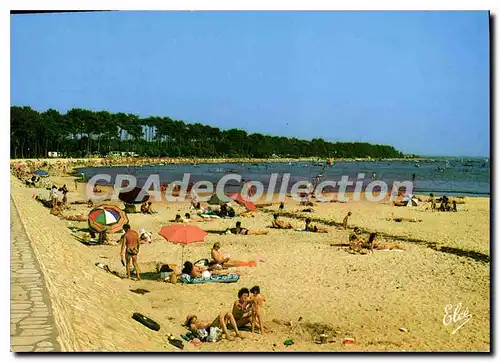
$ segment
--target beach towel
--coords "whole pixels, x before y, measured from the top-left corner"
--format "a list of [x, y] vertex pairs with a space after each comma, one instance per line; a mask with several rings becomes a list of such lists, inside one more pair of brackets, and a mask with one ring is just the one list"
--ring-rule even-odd
[[193, 284], [216, 283], [233, 283], [239, 281], [239, 275], [237, 274], [213, 275], [208, 278], [200, 277], [193, 278], [186, 274], [182, 274], [178, 279], [180, 283], [189, 284]]

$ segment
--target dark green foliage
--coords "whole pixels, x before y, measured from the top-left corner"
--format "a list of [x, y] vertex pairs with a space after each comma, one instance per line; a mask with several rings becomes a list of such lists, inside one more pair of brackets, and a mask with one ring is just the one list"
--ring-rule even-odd
[[51, 109], [41, 113], [28, 107], [11, 106], [11, 158], [40, 158], [47, 157], [49, 151], [58, 151], [67, 156], [80, 157], [99, 154], [106, 155], [111, 151], [134, 152], [142, 156], [199, 157], [221, 157], [232, 158], [241, 157], [268, 158], [273, 156], [295, 158], [303, 157], [340, 158], [370, 157], [375, 158], [394, 158], [404, 156], [391, 146], [362, 143], [337, 143], [327, 142], [322, 139], [314, 139], [310, 141], [258, 134], [247, 134], [245, 130], [235, 129], [223, 130], [198, 123], [188, 123], [173, 120], [168, 117], [150, 117], [142, 119], [136, 115], [121, 113], [112, 114], [106, 111], [94, 111], [74, 108], [63, 114]]

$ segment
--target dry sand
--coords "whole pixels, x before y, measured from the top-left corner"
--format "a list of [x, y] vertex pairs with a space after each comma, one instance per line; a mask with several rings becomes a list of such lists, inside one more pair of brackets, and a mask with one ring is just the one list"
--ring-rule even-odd
[[[244, 331], [245, 340], [206, 343], [198, 348], [186, 343], [185, 351], [445, 351], [488, 351], [490, 347], [490, 264], [487, 260], [490, 248], [489, 198], [468, 198], [457, 213], [434, 213], [423, 208], [398, 208], [381, 203], [358, 202], [319, 204], [313, 213], [297, 213], [295, 218], [284, 217], [298, 228], [304, 225], [300, 218], [309, 216], [317, 220], [341, 222], [348, 210], [354, 212], [349, 225], [382, 233], [381, 239], [402, 241], [408, 249], [403, 252], [377, 251], [372, 255], [354, 255], [329, 244], [347, 241], [349, 230], [314, 222], [329, 229], [328, 234], [268, 229], [270, 234], [262, 236], [242, 236], [209, 234], [204, 243], [188, 245], [185, 249], [185, 261], [209, 257], [210, 247], [216, 240], [221, 242], [223, 251], [240, 260], [262, 257], [266, 260], [255, 268], [241, 268], [240, 282], [231, 284], [183, 285], [146, 280], [137, 282], [120, 279], [97, 268], [94, 263], [101, 262], [122, 273], [118, 245], [88, 247], [78, 242], [72, 234], [82, 235], [83, 231], [71, 231], [68, 227], [85, 229], [86, 223], [61, 221], [32, 199], [33, 189], [27, 189], [12, 177], [12, 195], [31, 238], [49, 284], [58, 325], [66, 350], [87, 351], [170, 351], [178, 350], [167, 343], [167, 333], [178, 335], [185, 331], [181, 325], [188, 313], [195, 313], [202, 319], [212, 319], [220, 312], [230, 310], [240, 288], [258, 285], [268, 301], [264, 308], [264, 319], [271, 332], [263, 336]], [[157, 215], [130, 214], [129, 219], [133, 229], [143, 228], [154, 233], [153, 243], [141, 246], [140, 261], [143, 271], [151, 271], [157, 262], [180, 264], [182, 248], [167, 242], [156, 233], [177, 214], [188, 212], [188, 203], [156, 203]], [[268, 227], [277, 204], [248, 217], [197, 224], [205, 230], [223, 230], [239, 220], [249, 229]], [[450, 334], [460, 323], [443, 326], [444, 306], [462, 302], [462, 311], [467, 308], [472, 319], [455, 334]], [[151, 317], [161, 324], [161, 330], [155, 333], [130, 318], [134, 311]], [[331, 343], [318, 345], [313, 340], [323, 329], [330, 330]], [[399, 217], [417, 218], [424, 221], [417, 223], [387, 221], [393, 215]], [[73, 185], [70, 177], [54, 177], [55, 184]], [[68, 201], [84, 199], [81, 186], [79, 192], [70, 192]], [[357, 344], [344, 346], [342, 338], [347, 335], [355, 336]], [[89, 212], [85, 205], [71, 205], [75, 208], [67, 214]], [[289, 200], [285, 212], [304, 209]], [[150, 293], [139, 295], [128, 291], [137, 288], [148, 289]], [[273, 319], [292, 322], [292, 327], [274, 323]], [[282, 343], [289, 337], [296, 343], [286, 348]]]

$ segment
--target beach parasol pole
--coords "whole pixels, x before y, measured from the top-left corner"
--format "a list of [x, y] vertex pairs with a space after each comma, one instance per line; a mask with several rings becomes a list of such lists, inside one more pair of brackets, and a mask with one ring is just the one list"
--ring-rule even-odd
[[186, 244], [182, 244], [182, 249], [181, 264], [181, 269], [183, 265], [184, 250], [185, 246], [185, 245]]

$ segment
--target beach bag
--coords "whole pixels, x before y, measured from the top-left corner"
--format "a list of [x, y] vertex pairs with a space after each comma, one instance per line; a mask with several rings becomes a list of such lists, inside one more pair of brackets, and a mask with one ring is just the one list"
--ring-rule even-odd
[[208, 339], [209, 342], [215, 342], [219, 341], [222, 337], [222, 330], [216, 327], [210, 327], [210, 331]]
[[207, 331], [204, 329], [198, 329], [196, 333], [197, 337], [203, 342], [203, 341], [207, 341], [209, 336]]

